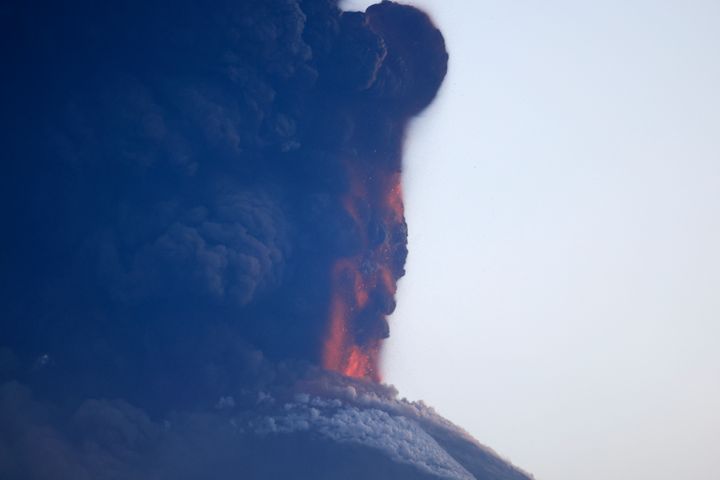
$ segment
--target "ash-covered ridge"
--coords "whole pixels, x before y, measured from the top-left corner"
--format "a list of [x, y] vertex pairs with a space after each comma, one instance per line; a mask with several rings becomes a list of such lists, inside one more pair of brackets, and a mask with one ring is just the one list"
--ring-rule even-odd
[[399, 400], [395, 389], [310, 368], [298, 370], [289, 384], [269, 384], [258, 390], [239, 390], [236, 395], [224, 395], [204, 410], [178, 412], [153, 420], [143, 411], [121, 400], [87, 400], [66, 418], [58, 415], [57, 409], [33, 399], [29, 391], [18, 384], [6, 384], [0, 388], [0, 423], [4, 428], [0, 434], [0, 470], [9, 478], [66, 479], [202, 479], [251, 478], [255, 479], [310, 478], [384, 479], [529, 480], [531, 476], [514, 467], [423, 404]]

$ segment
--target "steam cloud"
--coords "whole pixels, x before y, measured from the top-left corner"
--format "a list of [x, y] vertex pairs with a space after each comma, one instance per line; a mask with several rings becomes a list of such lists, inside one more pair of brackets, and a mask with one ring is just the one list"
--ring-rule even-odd
[[4, 233], [0, 242], [0, 303], [0, 477], [13, 479], [220, 478], [241, 470], [250, 478], [280, 478], [291, 474], [267, 452], [292, 459], [290, 466], [334, 452], [332, 469], [313, 467], [302, 478], [416, 478], [527, 478], [421, 406], [398, 401], [388, 388], [319, 370], [314, 364], [351, 376], [379, 381], [378, 360], [397, 281], [404, 273], [407, 236], [399, 187], [402, 145], [408, 120], [432, 101], [444, 77], [448, 58], [441, 34], [421, 11], [387, 1], [362, 13], [340, 12], [334, 0], [143, 1], [118, 3], [26, 0], [2, 8], [5, 75], [2, 81], [4, 171], [0, 183]]

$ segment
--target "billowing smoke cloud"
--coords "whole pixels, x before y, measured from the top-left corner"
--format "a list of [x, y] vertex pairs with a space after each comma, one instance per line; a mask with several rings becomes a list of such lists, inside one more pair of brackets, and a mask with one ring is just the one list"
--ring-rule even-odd
[[[404, 273], [407, 234], [400, 190], [402, 140], [408, 120], [432, 100], [445, 74], [447, 59], [442, 36], [425, 15], [416, 9], [387, 2], [372, 7], [365, 13], [342, 13], [332, 1], [267, 0], [205, 3], [190, 0], [179, 2], [138, 2], [110, 8], [91, 2], [21, 2], [12, 13], [12, 76], [4, 90], [12, 98], [7, 142], [12, 149], [5, 181], [7, 216], [4, 244], [3, 294], [8, 313], [1, 337], [26, 362], [47, 353], [57, 369], [72, 371], [93, 395], [123, 395], [139, 371], [165, 378], [163, 363], [172, 364], [194, 354], [177, 347], [178, 332], [202, 338], [215, 328], [227, 328], [274, 360], [303, 359], [354, 376], [378, 379], [377, 363], [382, 340], [390, 333], [385, 316], [393, 311], [395, 283]], [[109, 376], [114, 380], [98, 391], [94, 378]]]
[[[0, 241], [0, 383], [0, 478], [223, 478], [239, 469], [252, 478], [281, 478], [292, 471], [272, 471], [335, 451], [333, 471], [320, 468], [296, 478], [333, 478], [362, 464], [366, 470], [352, 478], [384, 478], [378, 472], [396, 472], [394, 478], [474, 478], [473, 460], [515, 471], [437, 419], [430, 420], [376, 385], [361, 383], [378, 397], [369, 404], [343, 394], [355, 388], [342, 375], [379, 381], [378, 362], [398, 279], [404, 274], [407, 238], [400, 186], [402, 144], [408, 120], [432, 102], [446, 72], [448, 58], [442, 36], [422, 11], [387, 1], [360, 13], [342, 13], [334, 0], [255, 0], [104, 2], [27, 0], [2, 7], [5, 76], [1, 79], [3, 166], [0, 188], [4, 233]], [[279, 465], [268, 452], [296, 459]], [[446, 429], [455, 439], [443, 444]]]

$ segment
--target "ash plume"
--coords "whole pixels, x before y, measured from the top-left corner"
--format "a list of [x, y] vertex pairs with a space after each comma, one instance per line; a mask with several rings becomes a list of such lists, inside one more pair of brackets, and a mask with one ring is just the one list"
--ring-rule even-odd
[[[429, 420], [380, 384], [379, 359], [398, 280], [403, 274], [408, 241], [400, 184], [402, 146], [408, 121], [432, 101], [446, 73], [448, 57], [442, 35], [421, 10], [387, 1], [362, 12], [341, 12], [335, 0], [200, 0], [110, 2], [25, 0], [3, 6], [2, 52], [7, 74], [2, 78], [0, 130], [5, 151], [0, 187], [4, 234], [0, 241], [0, 477], [12, 479], [223, 478], [241, 470], [250, 478], [283, 478], [306, 457], [319, 460], [298, 478], [439, 478], [527, 478], [437, 418]], [[360, 388], [377, 396], [369, 405], [345, 395]], [[335, 452], [330, 470], [321, 465], [324, 451]], [[289, 461], [275, 462], [271, 452]]]

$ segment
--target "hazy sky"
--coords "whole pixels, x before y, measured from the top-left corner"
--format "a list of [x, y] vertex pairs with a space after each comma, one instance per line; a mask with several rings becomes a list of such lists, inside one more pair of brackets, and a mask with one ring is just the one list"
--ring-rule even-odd
[[[406, 211], [410, 229], [408, 275], [402, 280], [385, 361], [386, 379], [411, 399], [423, 399], [492, 448], [542, 479], [571, 480], [711, 478], [720, 455], [720, 153], [720, 2], [715, 1], [507, 1], [421, 0], [410, 2], [429, 10], [444, 33], [451, 56], [450, 70], [438, 101], [412, 129], [406, 156]], [[372, 2], [348, 2], [357, 7]]]

